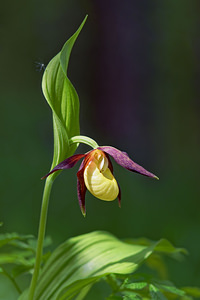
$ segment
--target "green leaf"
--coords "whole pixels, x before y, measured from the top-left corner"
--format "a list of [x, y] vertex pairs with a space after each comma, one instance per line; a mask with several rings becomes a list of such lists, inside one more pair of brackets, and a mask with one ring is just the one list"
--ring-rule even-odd
[[[31, 264], [28, 260], [24, 258], [24, 254], [19, 252], [15, 252], [17, 253], [1, 253], [0, 256], [0, 265], [9, 264], [19, 264], [23, 265], [28, 266]], [[26, 256], [26, 253], [25, 254]]]
[[41, 272], [36, 289], [35, 300], [47, 300], [45, 299], [58, 300], [71, 299], [80, 292], [82, 288], [92, 284], [102, 277], [113, 273], [118, 274], [128, 274], [134, 272], [142, 262], [148, 258], [159, 245], [159, 242], [152, 243], [150, 246], [136, 245], [132, 245], [121, 241], [109, 233], [103, 232], [95, 232], [72, 238], [61, 245], [54, 251]]
[[[118, 292], [122, 285], [122, 284], [121, 280], [118, 280], [116, 275], [115, 274], [111, 274], [109, 275], [104, 278], [108, 284], [111, 288], [113, 293], [116, 292]], [[124, 282], [126, 282], [125, 279]]]
[[30, 273], [32, 274], [33, 266], [34, 268], [34, 263], [31, 264], [30, 262], [26, 264], [27, 265], [23, 264], [17, 265], [13, 268], [11, 273], [13, 278], [15, 278], [23, 274]]
[[[183, 259], [183, 253], [184, 255], [188, 254], [187, 250], [183, 248], [175, 248], [169, 241], [165, 239], [161, 239], [158, 243], [155, 248], [155, 251], [160, 253], [163, 254], [170, 256], [179, 260]], [[142, 239], [127, 239], [126, 241], [131, 244], [138, 245], [148, 246], [155, 245], [155, 241], [152, 241], [145, 238], [140, 238]]]
[[188, 295], [192, 296], [196, 298], [200, 298], [200, 288], [198, 287], [184, 287], [181, 289], [187, 293], [187, 295]]
[[167, 281], [159, 282], [158, 281], [153, 284], [160, 290], [162, 290], [179, 296], [184, 296], [185, 294], [186, 293], [182, 290], [175, 287], [171, 282]]
[[181, 260], [183, 259], [183, 254], [186, 255], [188, 254], [187, 250], [183, 248], [175, 248], [168, 240], [164, 239], [162, 239], [161, 242], [159, 242], [155, 250], [161, 253], [167, 254], [172, 257], [176, 259]]
[[134, 294], [130, 294], [132, 295], [127, 295], [123, 297], [123, 300], [142, 300], [142, 297], [138, 296], [140, 295]]
[[76, 300], [81, 300], [85, 298], [85, 297], [88, 293], [93, 285], [93, 283], [91, 284], [86, 285], [84, 288], [83, 287], [79, 294], [75, 299]]
[[[186, 254], [188, 254], [187, 250], [186, 250], [182, 248], [175, 248], [169, 241], [165, 239], [161, 239], [155, 249], [155, 250], [154, 254], [149, 257], [146, 261], [146, 265], [153, 270], [157, 271], [158, 274], [160, 278], [166, 279], [168, 274], [167, 269], [166, 263], [163, 259], [163, 254], [180, 261], [184, 259]], [[139, 238], [137, 239], [126, 239], [127, 242], [132, 244], [139, 245], [149, 246], [155, 243], [156, 242], [145, 238]]]
[[22, 243], [19, 241], [26, 241], [33, 238], [33, 236], [31, 235], [20, 235], [16, 233], [7, 233], [3, 234], [0, 234], [0, 247], [2, 247], [8, 244], [13, 244], [11, 245], [17, 244], [15, 245], [19, 245]]
[[61, 51], [50, 61], [45, 70], [42, 81], [42, 89], [45, 97], [52, 111], [53, 115], [54, 143], [54, 155], [52, 164], [52, 168], [61, 161], [75, 152], [77, 145], [75, 144], [69, 147], [69, 139], [72, 137], [80, 134], [79, 123], [79, 99], [75, 89], [67, 76], [67, 73], [70, 55], [74, 44], [87, 18], [87, 15], [78, 29], [74, 34], [64, 45]]
[[24, 291], [18, 298], [18, 300], [27, 300], [28, 298], [29, 293], [29, 289], [28, 289], [24, 290]]
[[149, 289], [151, 297], [152, 300], [167, 300], [167, 299], [157, 287], [152, 284], [150, 284], [149, 287]]
[[[35, 257], [36, 239], [31, 235], [20, 235], [16, 233], [8, 233], [0, 235], [0, 266], [12, 265], [9, 269], [9, 275], [14, 278], [20, 275], [28, 272], [32, 272], [32, 270], [34, 265]], [[50, 246], [51, 242], [51, 238], [47, 237], [44, 242], [44, 247]], [[51, 254], [47, 253], [43, 257], [43, 263], [46, 262], [50, 255]]]
[[146, 282], [137, 282], [133, 283], [130, 283], [125, 285], [124, 288], [134, 290], [141, 290], [147, 287], [148, 285], [148, 283]]
[[157, 253], [155, 253], [149, 257], [147, 261], [146, 260], [146, 265], [151, 269], [156, 271], [158, 275], [159, 278], [166, 279], [168, 276], [168, 271], [166, 263], [163, 258], [163, 256], [159, 253], [155, 252]]

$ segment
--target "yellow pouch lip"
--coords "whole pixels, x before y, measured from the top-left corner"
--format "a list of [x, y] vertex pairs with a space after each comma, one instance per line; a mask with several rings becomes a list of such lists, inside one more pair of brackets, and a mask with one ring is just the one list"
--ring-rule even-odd
[[108, 167], [108, 162], [106, 157], [103, 153], [104, 152], [98, 150], [100, 152], [102, 152], [103, 156], [103, 157], [99, 155], [100, 160], [97, 160], [95, 156], [94, 159], [89, 160], [89, 161], [84, 171], [84, 181], [87, 188], [90, 192], [92, 195], [101, 200], [108, 201], [112, 201], [116, 199], [119, 193], [119, 188], [116, 180]]

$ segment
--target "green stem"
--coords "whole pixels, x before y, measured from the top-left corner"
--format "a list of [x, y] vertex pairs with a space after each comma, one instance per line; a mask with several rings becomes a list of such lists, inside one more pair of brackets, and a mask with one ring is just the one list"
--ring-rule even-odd
[[46, 179], [43, 195], [43, 197], [41, 211], [39, 227], [38, 234], [38, 239], [36, 253], [36, 259], [31, 283], [29, 293], [29, 300], [33, 300], [36, 286], [40, 269], [43, 251], [43, 243], [45, 235], [47, 216], [49, 199], [52, 186], [53, 182], [53, 180], [52, 176], [51, 176]]
[[[41, 265], [43, 250], [43, 244], [45, 235], [47, 216], [49, 199], [52, 186], [55, 176], [52, 175], [46, 179], [45, 187], [44, 188], [42, 204], [41, 211], [39, 227], [38, 233], [38, 237], [36, 253], [36, 258], [35, 263], [34, 270], [29, 291], [29, 296], [28, 300], [33, 300], [34, 298], [35, 291], [39, 274]], [[70, 137], [69, 144], [80, 143], [84, 143], [90, 146], [94, 149], [98, 148], [99, 146], [94, 140], [88, 137], [82, 136], [75, 136], [71, 138]]]
[[79, 143], [83, 143], [88, 145], [92, 147], [94, 149], [98, 148], [99, 146], [94, 140], [88, 137], [84, 136], [80, 136], [82, 135], [78, 136], [74, 136], [69, 139], [69, 144]]

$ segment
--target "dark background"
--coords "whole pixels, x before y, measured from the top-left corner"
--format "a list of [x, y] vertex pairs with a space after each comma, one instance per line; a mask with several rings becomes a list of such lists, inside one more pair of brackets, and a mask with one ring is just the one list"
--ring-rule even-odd
[[[50, 168], [53, 152], [52, 122], [50, 110], [41, 92], [42, 72], [36, 72], [36, 62], [47, 64], [52, 57], [59, 52], [66, 40], [76, 31], [86, 14], [90, 15], [72, 51], [69, 69], [69, 76], [80, 97], [80, 108], [81, 134], [92, 137], [101, 145], [111, 145], [127, 152], [135, 161], [160, 177], [160, 182], [129, 172], [114, 164], [115, 175], [122, 189], [122, 209], [118, 208], [117, 201], [109, 203], [97, 199], [87, 194], [87, 217], [83, 218], [79, 209], [76, 191], [76, 168], [63, 172], [55, 182], [50, 201], [47, 229], [47, 234], [51, 236], [55, 246], [69, 237], [96, 230], [108, 230], [120, 238], [144, 236], [154, 240], [167, 237], [176, 247], [184, 247], [190, 252], [183, 263], [169, 261], [169, 278], [179, 286], [192, 285], [199, 285], [200, 281], [199, 158], [200, 143], [199, 136], [200, 121], [199, 117], [200, 43], [200, 5], [200, 1], [171, 0], [161, 1], [107, 0], [91, 1], [87, 0], [55, 1], [5, 1], [1, 3], [0, 22], [0, 44], [1, 152], [0, 220], [4, 223], [0, 232], [37, 233], [41, 201], [44, 183], [40, 179]], [[15, 291], [7, 290], [7, 281], [0, 276], [0, 299], [15, 299]], [[78, 152], [89, 151], [89, 147], [81, 146]]]

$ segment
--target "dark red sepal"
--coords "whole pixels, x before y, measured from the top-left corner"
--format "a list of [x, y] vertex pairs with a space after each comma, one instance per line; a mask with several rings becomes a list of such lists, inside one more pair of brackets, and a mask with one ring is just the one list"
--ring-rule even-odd
[[84, 216], [86, 216], [85, 201], [85, 196], [87, 188], [86, 187], [84, 180], [84, 172], [86, 161], [84, 160], [81, 164], [81, 165], [77, 173], [77, 194], [80, 208], [83, 215]]
[[60, 170], [66, 169], [70, 169], [70, 168], [74, 167], [74, 166], [81, 158], [85, 157], [85, 154], [77, 154], [75, 155], [74, 155], [66, 159], [53, 168], [49, 173], [41, 178], [42, 179], [43, 179], [47, 177], [53, 173]]
[[103, 151], [108, 154], [111, 155], [118, 164], [130, 171], [138, 173], [142, 175], [158, 179], [158, 177], [152, 173], [148, 171], [141, 166], [136, 163], [129, 158], [128, 154], [117, 149], [113, 147], [109, 146], [101, 146], [103, 147], [98, 147], [98, 149]]
[[121, 209], [121, 190], [119, 184], [118, 185], [119, 190], [118, 199], [118, 204]]

